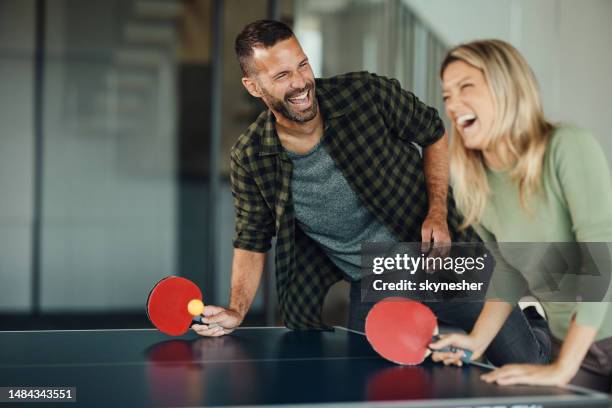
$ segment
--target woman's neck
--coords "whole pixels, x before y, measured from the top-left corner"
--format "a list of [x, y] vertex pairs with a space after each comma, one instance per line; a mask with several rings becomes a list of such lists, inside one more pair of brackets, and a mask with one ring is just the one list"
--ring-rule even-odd
[[506, 168], [496, 152], [489, 150], [483, 150], [482, 152], [485, 166], [490, 169], [494, 171], [502, 171]]
[[515, 161], [515, 157], [510, 153], [505, 141], [502, 140], [500, 145], [495, 148], [491, 148], [482, 150], [482, 154], [484, 159], [485, 164], [490, 170], [498, 172], [502, 171], [509, 170]]

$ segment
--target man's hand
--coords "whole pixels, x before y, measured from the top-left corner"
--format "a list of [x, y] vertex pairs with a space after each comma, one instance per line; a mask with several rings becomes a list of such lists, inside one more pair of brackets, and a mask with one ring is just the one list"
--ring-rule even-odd
[[430, 243], [432, 239], [434, 240], [433, 252], [429, 255], [433, 257], [440, 256], [447, 256], [450, 249], [451, 242], [446, 213], [441, 211], [430, 211], [422, 224], [422, 228], [421, 232], [422, 236], [422, 242], [421, 251], [424, 253], [428, 252], [430, 248]]
[[204, 316], [202, 319], [202, 324], [195, 324], [191, 327], [198, 335], [209, 337], [216, 337], [231, 333], [237, 327], [243, 322], [243, 316], [234, 310], [226, 309], [218, 306], [206, 305], [204, 312]]

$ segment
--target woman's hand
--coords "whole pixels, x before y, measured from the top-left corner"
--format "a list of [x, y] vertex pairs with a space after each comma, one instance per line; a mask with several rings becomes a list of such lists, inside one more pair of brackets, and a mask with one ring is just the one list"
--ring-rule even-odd
[[567, 384], [575, 375], [579, 369], [584, 358], [590, 346], [595, 339], [597, 333], [597, 329], [593, 327], [578, 324], [573, 317], [567, 334], [562, 346], [559, 355], [554, 363], [546, 365], [518, 364], [514, 364], [506, 365], [489, 373], [482, 375], [481, 378], [488, 383], [496, 383], [502, 385], [520, 384], [539, 385], [553, 385], [557, 386]]
[[447, 347], [452, 347], [464, 349], [472, 351], [472, 355], [471, 359], [477, 359], [482, 355], [486, 347], [482, 347], [482, 342], [473, 336], [469, 335], [454, 333], [455, 334], [440, 335], [440, 340], [429, 345], [429, 348], [433, 350], [432, 360], [436, 362], [442, 362], [446, 365], [453, 364], [459, 366], [464, 365], [460, 358], [464, 356], [464, 352], [460, 350], [456, 352], [445, 352], [435, 351]]
[[480, 314], [474, 325], [472, 332], [468, 335], [456, 333], [446, 335], [442, 335], [440, 340], [429, 345], [434, 352], [432, 356], [432, 361], [442, 361], [445, 365], [454, 364], [460, 366], [464, 365], [461, 359], [465, 352], [459, 351], [454, 353], [434, 351], [451, 346], [468, 350], [472, 352], [471, 360], [475, 360], [482, 356], [487, 348], [501, 328], [512, 311], [512, 306], [504, 301], [489, 300], [486, 301]]
[[488, 383], [496, 383], [500, 385], [512, 385], [516, 384], [537, 385], [546, 385], [559, 386], [567, 384], [576, 374], [556, 363], [545, 365], [521, 364], [509, 364], [481, 376], [482, 380]]

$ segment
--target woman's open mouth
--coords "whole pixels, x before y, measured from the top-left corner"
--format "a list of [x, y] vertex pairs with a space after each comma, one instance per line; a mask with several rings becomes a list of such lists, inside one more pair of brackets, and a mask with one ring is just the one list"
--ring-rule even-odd
[[472, 127], [477, 120], [477, 116], [473, 114], [467, 114], [461, 116], [457, 118], [456, 122], [458, 127], [463, 131], [468, 130]]

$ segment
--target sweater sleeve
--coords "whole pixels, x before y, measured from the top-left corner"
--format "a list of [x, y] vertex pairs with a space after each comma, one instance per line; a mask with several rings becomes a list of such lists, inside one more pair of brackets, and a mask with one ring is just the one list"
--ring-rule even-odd
[[[566, 128], [556, 133], [551, 142], [551, 147], [557, 176], [571, 219], [575, 237], [578, 242], [596, 242], [609, 244], [612, 240], [612, 185], [608, 163], [601, 147], [593, 136], [587, 132], [574, 128]], [[576, 323], [599, 329], [606, 318], [610, 303], [605, 301], [597, 302], [592, 299], [585, 299], [590, 301], [579, 302], [576, 312]], [[610, 295], [610, 270], [599, 270], [608, 277], [603, 277], [600, 282], [607, 282], [608, 288], [607, 301]]]
[[502, 300], [514, 305], [528, 292], [528, 284], [520, 272], [507, 262], [500, 250], [495, 237], [490, 231], [480, 224], [475, 224], [474, 228], [484, 243], [489, 253], [494, 257], [495, 265], [486, 298], [490, 300]]

